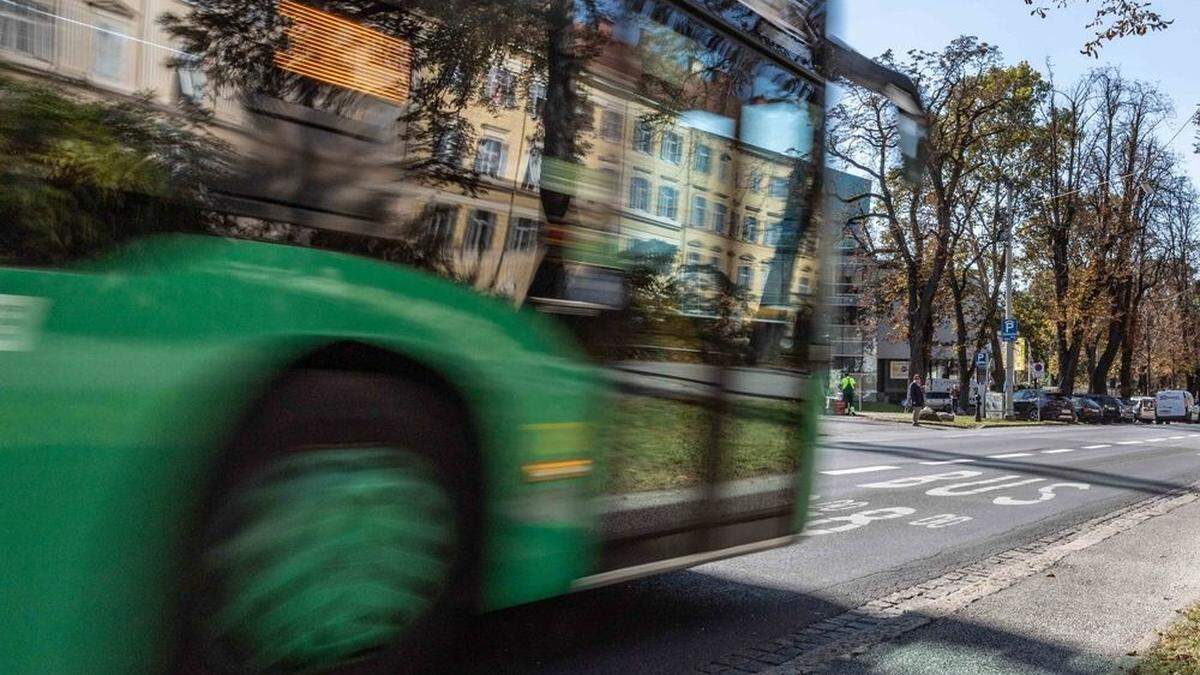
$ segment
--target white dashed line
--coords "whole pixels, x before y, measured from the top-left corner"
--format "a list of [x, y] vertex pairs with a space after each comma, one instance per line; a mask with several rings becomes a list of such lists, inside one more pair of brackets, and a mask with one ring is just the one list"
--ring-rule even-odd
[[1145, 442], [1149, 443], [1160, 442], [1166, 440], [1166, 438], [1162, 437], [1156, 437], [1158, 438], [1153, 438], [1145, 439]]
[[945, 460], [937, 461], [929, 461], [921, 462], [919, 464], [931, 466], [966, 463], [972, 463], [976, 461], [975, 459], [962, 458], [962, 459]]
[[1083, 446], [1082, 449], [1089, 450], [1095, 449], [1099, 449], [1111, 447], [1111, 444], [1096, 444], [1098, 445]]
[[1200, 434], [1192, 434], [1187, 437], [1191, 438], [1200, 438]]
[[1168, 437], [1168, 440], [1178, 440], [1187, 438], [1187, 436], [1181, 435], [1177, 436]]
[[1045, 454], [1055, 454], [1073, 452], [1075, 449], [1067, 448], [1061, 449], [1056, 449], [1041, 451]]
[[1132, 445], [1141, 444], [1144, 442], [1136, 439], [1132, 441], [1125, 441], [1117, 442], [1117, 445]]
[[821, 471], [820, 473], [827, 475], [845, 475], [897, 469], [899, 467], [888, 465], [881, 465], [877, 466], [873, 466], [834, 470]]
[[1034, 453], [1026, 452], [1019, 452], [1013, 453], [1000, 454], [988, 456], [988, 458], [993, 459], [1001, 459], [1033, 456]]

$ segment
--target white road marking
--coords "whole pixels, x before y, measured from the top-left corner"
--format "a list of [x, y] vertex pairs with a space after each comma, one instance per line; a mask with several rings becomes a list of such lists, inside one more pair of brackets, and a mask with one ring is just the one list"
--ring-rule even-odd
[[1191, 438], [1200, 438], [1200, 434], [1192, 434], [1187, 437]]
[[1136, 439], [1131, 441], [1125, 441], [1117, 442], [1117, 445], [1132, 445], [1141, 444], [1144, 442]]
[[836, 476], [880, 471], [897, 469], [899, 467], [888, 465], [881, 465], [877, 466], [860, 467], [847, 469], [821, 471], [822, 474]]
[[1016, 453], [1010, 453], [987, 456], [987, 458], [994, 459], [1000, 459], [1033, 456], [1034, 453], [1028, 452], [1018, 452]]
[[1075, 449], [1067, 448], [1061, 449], [1056, 449], [1041, 451], [1045, 454], [1055, 454], [1073, 452]]
[[1162, 437], [1156, 437], [1158, 438], [1153, 438], [1145, 439], [1145, 442], [1150, 443], [1156, 442], [1160, 442], [1166, 440], [1166, 438]]
[[966, 463], [972, 463], [976, 461], [975, 459], [962, 458], [960, 459], [921, 462], [919, 464], [931, 466]]
[[1180, 435], [1176, 436], [1168, 437], [1168, 440], [1178, 440], [1187, 438], [1187, 436], [1183, 435]]
[[1083, 446], [1082, 449], [1088, 450], [1106, 448], [1111, 447], [1111, 444], [1096, 444], [1098, 445]]

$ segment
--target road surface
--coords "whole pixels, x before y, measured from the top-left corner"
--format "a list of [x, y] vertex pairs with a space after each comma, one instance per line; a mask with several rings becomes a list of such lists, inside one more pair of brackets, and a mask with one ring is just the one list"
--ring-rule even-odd
[[472, 643], [456, 668], [464, 672], [581, 673], [692, 673], [735, 651], [776, 638], [894, 591], [922, 582], [957, 567], [1156, 494], [1162, 494], [1200, 480], [1200, 425], [1055, 426], [962, 431], [833, 420], [825, 425], [807, 535], [792, 546], [495, 613], [479, 619], [472, 628]]

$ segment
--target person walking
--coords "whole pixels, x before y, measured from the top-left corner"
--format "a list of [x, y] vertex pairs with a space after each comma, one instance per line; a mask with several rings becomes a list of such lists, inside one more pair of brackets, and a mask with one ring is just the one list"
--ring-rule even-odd
[[925, 403], [925, 392], [922, 383], [922, 379], [920, 375], [915, 375], [909, 387], [908, 398], [913, 413], [912, 422], [913, 426], [919, 426], [920, 415]]
[[845, 403], [845, 413], [848, 415], [853, 415], [853, 409], [855, 402], [855, 392], [856, 382], [852, 376], [848, 374], [841, 379], [840, 384], [842, 390], [843, 400]]

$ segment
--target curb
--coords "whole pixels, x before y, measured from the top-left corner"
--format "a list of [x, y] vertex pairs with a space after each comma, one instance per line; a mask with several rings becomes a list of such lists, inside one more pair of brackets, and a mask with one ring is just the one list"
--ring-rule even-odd
[[779, 675], [814, 672], [831, 660], [852, 658], [874, 647], [954, 613], [974, 602], [1011, 586], [1052, 566], [1070, 553], [1090, 547], [1148, 520], [1200, 499], [1200, 481], [1185, 488], [1152, 497], [1043, 537], [1035, 541], [961, 567], [925, 582], [893, 593], [781, 637], [740, 650], [698, 668], [699, 672], [767, 672]]

